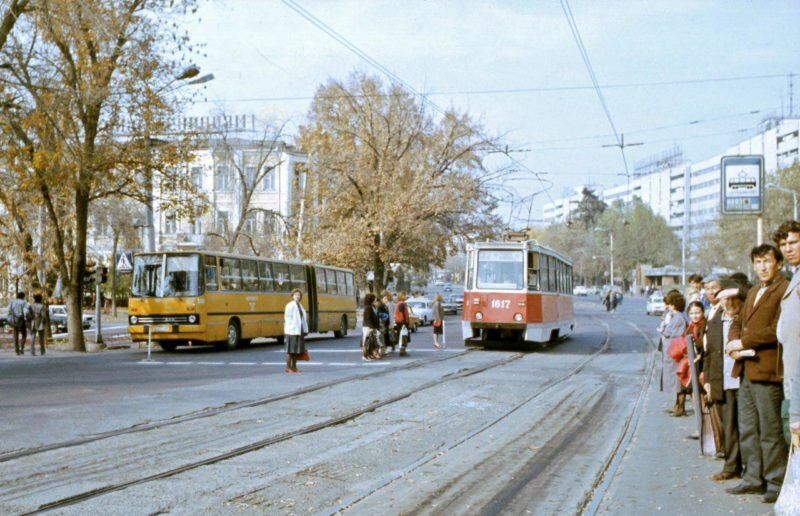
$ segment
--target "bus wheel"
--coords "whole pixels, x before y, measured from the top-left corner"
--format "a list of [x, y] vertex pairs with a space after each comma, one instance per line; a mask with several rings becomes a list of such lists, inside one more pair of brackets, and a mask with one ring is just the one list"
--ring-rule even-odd
[[159, 345], [164, 351], [171, 352], [175, 351], [177, 347], [177, 343], [173, 342], [165, 342], [161, 341], [163, 342], [159, 342]]
[[239, 346], [240, 342], [241, 334], [240, 329], [238, 324], [235, 320], [231, 320], [228, 324], [226, 335], [225, 348], [230, 351], [235, 349]]
[[334, 330], [334, 338], [342, 338], [346, 336], [348, 332], [347, 320], [347, 316], [342, 316], [340, 322], [340, 327], [338, 330]]

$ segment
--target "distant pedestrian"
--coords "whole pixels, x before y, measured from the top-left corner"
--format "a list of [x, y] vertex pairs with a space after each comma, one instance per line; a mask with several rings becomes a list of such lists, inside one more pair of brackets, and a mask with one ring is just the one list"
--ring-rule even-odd
[[380, 318], [378, 314], [378, 304], [376, 296], [372, 292], [365, 295], [363, 306], [362, 329], [362, 357], [366, 362], [380, 357], [379, 353], [380, 341], [379, 333], [380, 331]]
[[781, 405], [783, 398], [783, 386], [779, 368], [780, 358], [776, 329], [781, 308], [780, 304], [789, 282], [779, 273], [783, 260], [783, 254], [772, 245], [764, 244], [753, 248], [750, 254], [754, 269], [760, 284], [750, 290], [741, 311], [733, 321], [726, 350], [736, 360], [731, 375], [740, 378], [741, 383], [738, 395], [738, 412], [741, 456], [745, 467], [741, 484], [725, 490], [732, 494], [763, 493], [763, 501], [770, 504], [776, 501], [783, 482], [786, 467], [788, 450], [786, 442], [782, 434]]
[[398, 294], [398, 301], [395, 310], [395, 337], [400, 349], [399, 356], [407, 356], [407, 347], [410, 341], [410, 335], [411, 321], [408, 306], [406, 302], [408, 294], [404, 291]]
[[614, 295], [613, 288], [609, 288], [604, 295], [601, 302], [605, 305], [607, 312], [611, 312], [614, 307], [614, 300], [615, 296]]
[[442, 304], [443, 298], [441, 294], [437, 293], [434, 298], [432, 312], [433, 336], [434, 340], [433, 344], [436, 349], [444, 349], [445, 345], [443, 341], [440, 345], [439, 336], [443, 336], [443, 325], [444, 327], [443, 318], [443, 308]]
[[683, 336], [688, 324], [684, 312], [686, 300], [678, 291], [672, 291], [663, 299], [668, 312], [665, 316], [663, 324], [659, 329], [661, 336], [662, 362], [662, 375], [661, 380], [662, 390], [675, 396], [675, 403], [671, 412], [676, 415], [680, 415], [684, 412], [681, 393], [682, 389], [677, 375], [678, 364], [669, 354], [669, 348], [673, 339]]
[[300, 371], [297, 367], [297, 361], [300, 356], [307, 352], [304, 339], [308, 332], [307, 314], [300, 302], [302, 299], [302, 292], [298, 289], [294, 289], [291, 294], [292, 298], [285, 307], [284, 314], [284, 329], [286, 353], [286, 373], [299, 373]]
[[390, 322], [391, 318], [387, 304], [387, 294], [384, 290], [378, 298], [377, 296], [377, 311], [380, 323], [380, 356], [382, 357], [387, 354], [387, 347], [390, 341], [391, 327]]
[[781, 300], [781, 313], [777, 326], [777, 339], [782, 350], [783, 370], [783, 383], [785, 400], [781, 410], [783, 420], [785, 437], [790, 443], [789, 420], [789, 414], [792, 405], [800, 405], [800, 399], [792, 397], [793, 383], [800, 381], [800, 371], [796, 370], [800, 357], [800, 224], [796, 221], [787, 221], [780, 225], [773, 235], [773, 239], [778, 246], [791, 270], [793, 275]]
[[29, 313], [28, 308], [28, 304], [25, 300], [25, 293], [21, 291], [17, 293], [16, 298], [10, 304], [8, 310], [7, 319], [12, 328], [15, 350], [17, 355], [23, 355], [27, 336], [27, 318]]
[[36, 341], [38, 337], [40, 347], [41, 355], [45, 355], [45, 330], [46, 308], [42, 303], [42, 295], [38, 293], [34, 295], [34, 301], [29, 307], [31, 339], [31, 349], [32, 355], [36, 355]]
[[384, 343], [387, 348], [390, 347], [393, 353], [395, 350], [395, 341], [393, 329], [395, 325], [395, 321], [394, 316], [396, 307], [394, 302], [392, 293], [388, 291], [383, 291], [383, 303], [389, 316], [384, 337], [385, 341]]

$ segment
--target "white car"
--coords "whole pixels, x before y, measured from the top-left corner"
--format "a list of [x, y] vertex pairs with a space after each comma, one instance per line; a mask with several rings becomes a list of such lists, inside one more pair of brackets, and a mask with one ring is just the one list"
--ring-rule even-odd
[[[49, 311], [49, 317], [51, 325], [55, 326], [58, 331], [67, 331], [67, 327], [68, 317], [67, 310], [65, 305], [49, 305], [48, 309]], [[83, 329], [90, 329], [94, 321], [94, 316], [87, 313], [82, 313]]]
[[424, 326], [433, 323], [433, 301], [426, 298], [412, 298], [407, 301], [408, 305], [413, 312], [420, 320], [420, 325]]
[[588, 296], [589, 292], [589, 291], [588, 287], [580, 285], [579, 286], [575, 286], [573, 289], [573, 295], [578, 296]]
[[646, 311], [647, 315], [659, 315], [663, 314], [666, 309], [663, 297], [661, 293], [653, 293], [648, 299], [646, 307]]

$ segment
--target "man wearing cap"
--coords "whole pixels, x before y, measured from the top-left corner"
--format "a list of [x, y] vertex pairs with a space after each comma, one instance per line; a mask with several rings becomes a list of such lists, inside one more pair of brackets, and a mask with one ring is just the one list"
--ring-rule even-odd
[[783, 398], [783, 387], [779, 369], [781, 361], [776, 332], [781, 310], [780, 302], [789, 283], [780, 273], [783, 257], [780, 251], [772, 245], [764, 244], [753, 248], [750, 255], [759, 284], [750, 290], [743, 307], [732, 323], [726, 350], [736, 360], [731, 375], [740, 378], [741, 383], [738, 395], [738, 412], [741, 454], [745, 468], [742, 483], [725, 491], [734, 494], [763, 493], [763, 502], [772, 504], [776, 501], [781, 488], [786, 468], [788, 449], [783, 436], [780, 411]]
[[797, 365], [800, 358], [800, 275], [798, 271], [800, 267], [800, 223], [790, 220], [781, 224], [773, 234], [773, 240], [782, 252], [787, 263], [790, 267], [793, 276], [782, 298], [781, 305], [781, 314], [777, 328], [777, 335], [779, 343], [782, 349], [784, 394], [786, 398], [782, 407], [782, 414], [784, 426], [784, 434], [788, 444], [790, 440], [789, 423], [789, 412], [792, 406], [800, 404], [800, 400], [792, 396], [792, 388], [793, 384], [800, 381]]
[[[704, 343], [705, 351], [703, 358], [703, 386], [706, 392], [706, 396], [712, 400], [712, 408], [718, 411], [722, 422], [722, 442], [725, 461], [722, 471], [711, 476], [712, 480], [721, 481], [737, 478], [741, 475], [742, 470], [737, 417], [737, 394], [740, 383], [739, 379], [731, 376], [734, 363], [734, 359], [725, 353], [725, 347], [733, 320], [740, 310], [748, 290], [739, 287], [736, 283], [728, 281], [725, 285], [725, 290], [713, 293], [714, 305], [719, 307], [707, 326]], [[718, 320], [720, 324], [712, 324], [712, 320]]]

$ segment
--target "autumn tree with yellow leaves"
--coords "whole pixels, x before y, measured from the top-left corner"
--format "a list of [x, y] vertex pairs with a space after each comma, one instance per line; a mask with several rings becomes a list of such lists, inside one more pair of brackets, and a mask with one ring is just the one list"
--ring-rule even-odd
[[[50, 261], [60, 276], [69, 311], [69, 342], [73, 350], [85, 350], [81, 319], [81, 303], [87, 259], [87, 229], [91, 203], [104, 198], [129, 197], [144, 200], [149, 194], [141, 185], [141, 170], [152, 167], [163, 192], [186, 192], [191, 186], [188, 179], [171, 167], [186, 160], [187, 145], [171, 138], [158, 145], [151, 144], [156, 136], [167, 133], [180, 99], [171, 84], [196, 50], [179, 30], [176, 20], [191, 13], [195, 6], [194, 0], [16, 0], [11, 7], [20, 7], [3, 42], [6, 17], [0, 26], [0, 125], [0, 165], [14, 190], [12, 201], [45, 208]], [[28, 221], [28, 230], [36, 225]]]
[[479, 125], [466, 114], [454, 111], [432, 112], [427, 104], [397, 85], [385, 85], [378, 78], [355, 74], [346, 81], [331, 80], [319, 88], [310, 108], [308, 124], [300, 129], [299, 146], [308, 153], [307, 176], [301, 188], [299, 212], [304, 214], [302, 224], [296, 224], [293, 234], [303, 258], [352, 268], [360, 273], [374, 271], [376, 289], [384, 288], [390, 275], [390, 264], [397, 263], [425, 270], [431, 265], [442, 265], [459, 240], [486, 238], [501, 228], [493, 212], [495, 205], [482, 178], [488, 175], [483, 163], [483, 155], [495, 145]]

